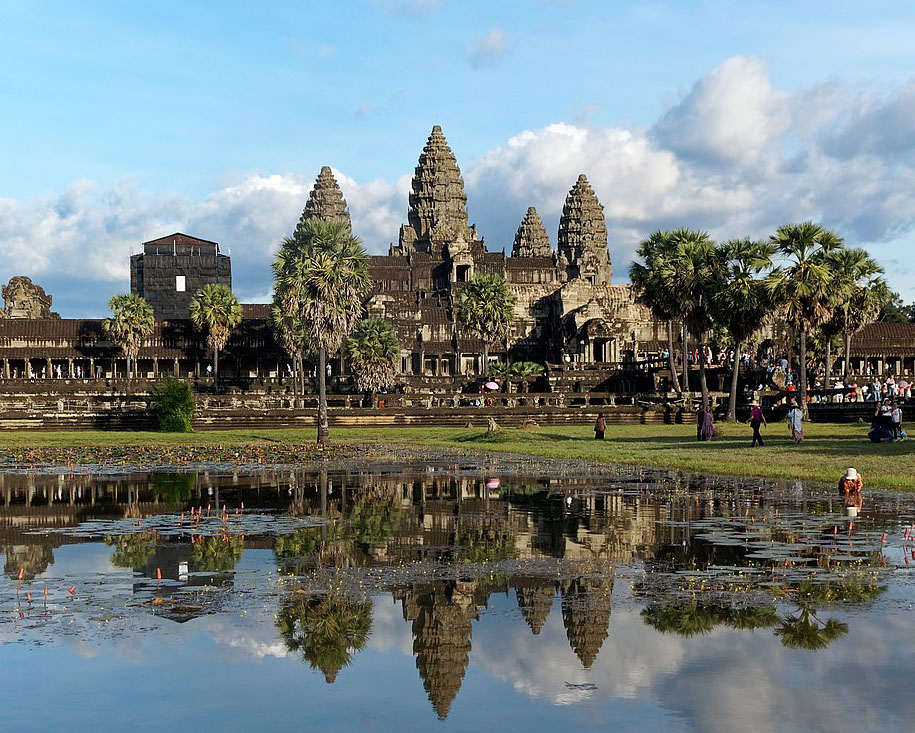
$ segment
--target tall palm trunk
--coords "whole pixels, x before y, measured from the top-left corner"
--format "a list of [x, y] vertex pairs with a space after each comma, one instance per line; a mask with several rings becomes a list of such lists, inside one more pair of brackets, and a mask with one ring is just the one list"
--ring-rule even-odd
[[824, 388], [829, 389], [831, 381], [832, 370], [831, 337], [827, 336], [825, 347], [825, 367]]
[[678, 395], [682, 394], [681, 386], [679, 381], [675, 364], [673, 344], [673, 329], [672, 322], [668, 319], [667, 324], [668, 356], [669, 368], [671, 376], [671, 381], [675, 391]]
[[850, 372], [850, 357], [851, 335], [850, 330], [846, 329], [844, 336], [844, 355], [843, 378], [847, 382]]
[[325, 445], [329, 440], [329, 431], [327, 407], [326, 384], [326, 351], [323, 346], [319, 349], [318, 358], [318, 385], [319, 389], [318, 410], [318, 418], [317, 441], [318, 445]]
[[681, 327], [682, 349], [682, 362], [681, 366], [682, 372], [682, 390], [685, 392], [691, 392], [689, 380], [688, 361], [688, 332], [685, 323]]
[[710, 399], [706, 376], [705, 340], [705, 333], [697, 334], [699, 357], [700, 385], [703, 408], [707, 408], [710, 403]]
[[214, 374], [213, 386], [214, 392], [218, 392], [218, 385], [219, 363], [219, 350], [214, 348], [213, 360], [214, 362], [213, 374]]
[[483, 361], [482, 370], [484, 378], [488, 379], [489, 373], [488, 345], [488, 344], [484, 342], [483, 347]]
[[736, 422], [736, 408], [739, 377], [741, 345], [739, 342], [735, 342], [734, 349], [734, 357], [731, 380], [728, 408], [727, 417], [728, 422]]
[[807, 400], [807, 388], [806, 339], [806, 327], [802, 325], [799, 331], [799, 399], [803, 415], [807, 417], [808, 413]]

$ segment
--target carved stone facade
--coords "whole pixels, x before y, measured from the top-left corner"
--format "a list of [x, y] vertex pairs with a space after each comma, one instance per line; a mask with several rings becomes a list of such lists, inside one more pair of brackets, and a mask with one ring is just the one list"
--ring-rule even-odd
[[585, 175], [581, 174], [566, 199], [559, 225], [558, 244], [558, 264], [565, 273], [564, 281], [580, 278], [594, 285], [609, 284], [612, 273], [607, 243], [608, 238], [603, 209]]
[[[439, 126], [433, 127], [414, 172], [405, 225], [387, 255], [368, 258], [372, 284], [363, 304], [367, 315], [391, 320], [402, 346], [398, 371], [406, 377], [448, 377], [481, 373], [483, 343], [463, 332], [454, 319], [454, 303], [463, 285], [478, 273], [504, 276], [515, 299], [514, 321], [503, 343], [489, 345], [492, 358], [555, 363], [623, 362], [663, 347], [664, 329], [636, 299], [629, 285], [613, 285], [603, 209], [586, 177], [581, 174], [566, 198], [558, 233], [558, 250], [553, 252], [541, 218], [533, 207], [526, 210], [509, 256], [503, 250], [491, 251], [468, 219], [467, 199], [459, 166]], [[178, 233], [143, 243], [143, 253], [131, 256], [131, 290], [150, 301], [160, 325], [141, 352], [140, 363], [149, 365], [148, 373], [199, 374], [206, 358], [201, 339], [189, 324], [189, 302], [197, 288], [209, 283], [231, 284], [230, 260], [214, 242]], [[10, 350], [0, 350], [4, 374], [56, 373], [59, 363], [64, 373], [114, 375], [118, 351], [102, 336], [98, 321], [79, 321], [68, 326], [60, 349], [51, 353], [41, 341], [9, 333]], [[223, 376], [275, 378], [288, 375], [288, 359], [269, 328], [267, 305], [247, 305], [242, 325], [234, 333], [219, 366]], [[299, 222], [312, 217], [351, 222], [346, 202], [329, 166], [320, 170]], [[38, 297], [45, 309], [28, 310], [19, 294], [30, 290], [14, 278], [4, 291], [8, 303], [3, 313], [47, 317], [51, 298], [38, 288]], [[345, 367], [343, 358], [331, 359], [334, 377]]]
[[664, 336], [646, 308], [636, 302], [629, 286], [610, 284], [611, 268], [603, 209], [586, 177], [581, 175], [567, 196], [558, 233], [559, 250], [554, 254], [540, 216], [533, 207], [528, 209], [516, 234], [511, 256], [487, 250], [486, 243], [468, 223], [467, 200], [457, 162], [439, 126], [435, 126], [420, 156], [413, 180], [406, 225], [401, 226], [398, 244], [391, 246], [388, 256], [369, 258], [373, 287], [365, 306], [370, 315], [393, 321], [403, 348], [401, 369], [407, 373], [436, 376], [466, 373], [480, 368], [481, 343], [461, 333], [453, 318], [453, 304], [462, 284], [477, 274], [494, 273], [505, 276], [516, 299], [515, 320], [505, 343], [491, 347], [491, 353], [502, 358], [547, 361], [615, 362], [634, 357], [638, 352], [656, 348]]
[[534, 207], [529, 207], [523, 220], [517, 231], [513, 244], [512, 257], [550, 257], [552, 252], [547, 232], [539, 215]]
[[59, 318], [59, 314], [51, 312], [52, 296], [47, 294], [44, 289], [25, 276], [14, 276], [0, 291], [5, 304], [0, 311], [0, 318], [23, 319], [40, 319]]

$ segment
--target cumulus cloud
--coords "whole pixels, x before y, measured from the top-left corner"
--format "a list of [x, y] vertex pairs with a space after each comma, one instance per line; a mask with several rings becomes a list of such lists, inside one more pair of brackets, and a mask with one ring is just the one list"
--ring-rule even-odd
[[789, 106], [790, 95], [773, 90], [763, 63], [758, 59], [735, 57], [726, 61], [695, 84], [687, 96], [664, 115], [652, 130], [661, 146], [674, 152], [684, 159], [707, 160], [711, 163], [754, 164], [773, 139], [783, 134], [790, 124]]
[[[909, 132], [915, 124], [915, 81], [882, 95], [867, 94], [836, 82], [787, 91], [774, 88], [761, 61], [737, 56], [712, 69], [646, 129], [561, 122], [518, 133], [472, 161], [455, 151], [464, 172], [471, 216], [493, 251], [509, 246], [528, 205], [537, 206], [554, 244], [563, 202], [579, 173], [585, 172], [605, 208], [616, 282], [623, 281], [637, 242], [656, 228], [687, 226], [709, 230], [714, 237], [766, 236], [782, 223], [813, 218], [841, 232], [851, 244], [864, 245], [887, 266], [890, 282], [908, 300], [915, 300], [915, 290], [899, 255], [915, 243], [915, 142]], [[0, 199], [0, 280], [19, 273], [32, 276], [55, 296], [55, 305], [66, 315], [100, 315], [109, 296], [128, 287], [128, 252], [144, 241], [178, 230], [217, 241], [232, 254], [234, 287], [244, 300], [263, 300], [270, 290], [269, 259], [276, 245], [296, 223], [314, 179], [312, 174], [247, 174], [198, 201], [171, 195], [152, 195], [130, 180], [107, 187], [79, 180], [63, 192], [29, 200]], [[405, 220], [413, 159], [403, 161], [400, 177], [360, 182], [341, 170], [335, 172], [349, 204], [355, 230], [372, 253], [383, 253]]]
[[[0, 278], [4, 282], [16, 274], [27, 274], [54, 296], [54, 307], [67, 316], [95, 316], [103, 314], [108, 297], [129, 287], [129, 255], [138, 251], [141, 242], [179, 231], [219, 242], [222, 250], [233, 257], [233, 288], [243, 301], [265, 301], [270, 295], [270, 259], [278, 243], [295, 227], [315, 178], [293, 174], [260, 175], [252, 173], [197, 202], [181, 196], [149, 196], [133, 181], [123, 181], [105, 189], [87, 181], [79, 181], [60, 194], [23, 201], [0, 199]], [[405, 216], [409, 177], [390, 183], [379, 180], [361, 184], [335, 170], [352, 215], [354, 229], [371, 253], [382, 253], [396, 236], [400, 220]]]
[[505, 53], [507, 45], [507, 38], [503, 30], [497, 27], [493, 27], [484, 36], [474, 39], [467, 48], [466, 57], [472, 68], [479, 69], [498, 65]]

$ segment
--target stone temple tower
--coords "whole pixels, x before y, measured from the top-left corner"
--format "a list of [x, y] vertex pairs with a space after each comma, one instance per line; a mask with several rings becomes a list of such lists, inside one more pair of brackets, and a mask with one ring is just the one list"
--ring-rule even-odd
[[343, 194], [329, 166], [323, 166], [320, 171], [311, 190], [298, 226], [308, 219], [317, 218], [326, 221], [338, 221], [344, 223], [351, 230], [351, 219]]
[[581, 174], [567, 196], [559, 223], [557, 261], [565, 281], [580, 278], [594, 285], [609, 285], [612, 272], [608, 248], [608, 238], [603, 209], [585, 175]]
[[419, 158], [412, 182], [412, 189], [409, 199], [408, 224], [401, 227], [398, 246], [401, 253], [422, 252], [432, 253], [438, 250], [443, 242], [462, 240], [469, 243], [476, 240], [476, 233], [468, 224], [467, 199], [464, 189], [464, 184], [456, 159], [447, 142], [440, 126], [435, 125]]
[[549, 257], [551, 253], [551, 248], [547, 232], [539, 215], [534, 207], [529, 207], [515, 236], [512, 252], [512, 256], [529, 258], [536, 257]]

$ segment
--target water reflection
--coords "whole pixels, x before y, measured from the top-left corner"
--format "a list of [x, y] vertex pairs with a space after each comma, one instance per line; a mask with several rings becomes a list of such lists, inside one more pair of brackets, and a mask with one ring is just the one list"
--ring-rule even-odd
[[[845, 609], [867, 609], [890, 585], [886, 565], [903, 565], [909, 550], [900, 536], [912, 517], [912, 506], [895, 497], [879, 498], [855, 525], [845, 523], [834, 497], [776, 485], [762, 487], [739, 481], [686, 481], [682, 477], [642, 472], [608, 479], [584, 475], [502, 475], [500, 482], [475, 465], [410, 468], [383, 465], [360, 470], [266, 471], [251, 477], [222, 472], [91, 477], [0, 474], [0, 534], [6, 582], [0, 589], [0, 601], [37, 625], [15, 630], [16, 641], [40, 638], [41, 625], [82, 612], [135, 634], [133, 613], [184, 622], [222, 613], [244, 614], [255, 603], [268, 608], [271, 626], [285, 649], [338, 688], [369, 647], [377, 605], [386, 597], [397, 603], [409, 633], [416, 671], [436, 716], [448, 719], [476, 659], [486, 659], [488, 651], [473, 639], [483, 621], [498, 607], [504, 632], [544, 640], [548, 675], [556, 638], [544, 631], [555, 623], [578, 669], [563, 668], [564, 701], [580, 701], [596, 690], [588, 675], [609, 665], [600, 656], [612, 635], [611, 616], [615, 604], [634, 604], [644, 630], [687, 639], [710, 639], [718, 632], [762, 632], [787, 649], [820, 650], [842, 643], [855, 619]], [[55, 552], [68, 545], [105, 545], [110, 565], [133, 573], [61, 579], [52, 590], [49, 611], [33, 612], [16, 594], [18, 578], [33, 591], [54, 576]], [[269, 553], [270, 569], [251, 574], [244, 566], [249, 553]], [[80, 587], [65, 612], [61, 598], [70, 580]], [[215, 521], [205, 534], [194, 516]], [[313, 521], [310, 526], [276, 524], [280, 520]]]

